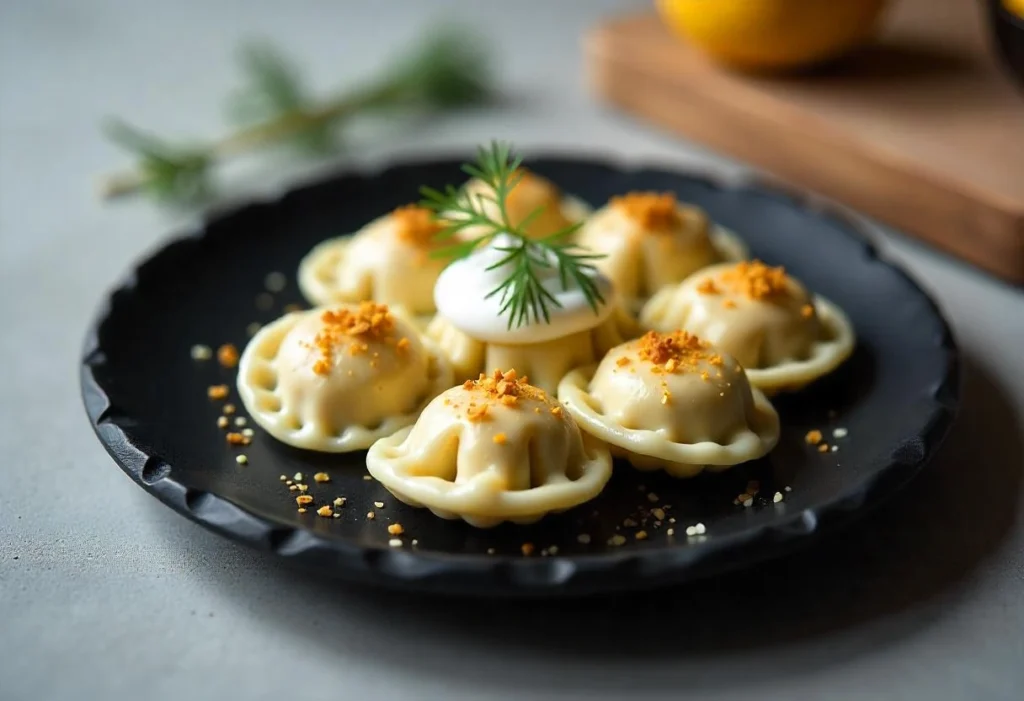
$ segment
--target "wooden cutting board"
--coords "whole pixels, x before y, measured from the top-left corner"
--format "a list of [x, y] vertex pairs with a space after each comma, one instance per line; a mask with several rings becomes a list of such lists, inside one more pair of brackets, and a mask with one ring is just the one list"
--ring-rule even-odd
[[971, 0], [902, 0], [891, 9], [877, 43], [829, 69], [797, 77], [753, 77], [733, 73], [714, 65], [669, 32], [653, 14], [612, 19], [590, 32], [586, 44], [589, 79], [595, 93], [621, 108], [760, 167], [786, 181], [843, 202], [1017, 284], [1024, 284], [1024, 95], [1002, 71], [989, 47], [984, 6]]

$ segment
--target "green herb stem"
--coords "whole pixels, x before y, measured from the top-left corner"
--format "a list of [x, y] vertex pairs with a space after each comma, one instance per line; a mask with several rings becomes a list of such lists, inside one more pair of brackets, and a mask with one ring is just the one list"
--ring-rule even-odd
[[486, 64], [481, 53], [466, 42], [465, 36], [451, 30], [435, 34], [418, 49], [397, 62], [378, 80], [352, 92], [319, 102], [308, 100], [298, 72], [281, 56], [268, 46], [249, 46], [243, 54], [243, 65], [251, 84], [241, 96], [264, 109], [256, 120], [217, 140], [188, 148], [174, 147], [119, 122], [108, 125], [111, 138], [141, 158], [136, 169], [108, 175], [101, 180], [100, 194], [105, 200], [149, 190], [161, 196], [174, 198], [204, 190], [210, 169], [226, 161], [279, 143], [292, 142], [320, 151], [330, 149], [330, 129], [347, 118], [359, 113], [398, 107], [441, 109], [477, 102], [487, 97]]
[[[487, 185], [489, 193], [470, 195], [450, 184], [443, 190], [421, 187], [422, 205], [432, 210], [446, 226], [437, 236], [442, 240], [458, 239], [460, 233], [471, 231], [472, 235], [437, 251], [438, 255], [456, 259], [468, 257], [502, 233], [513, 240], [509, 245], [496, 248], [503, 256], [488, 267], [488, 271], [507, 270], [507, 277], [484, 296], [498, 298], [500, 315], [505, 316], [509, 329], [531, 323], [551, 323], [551, 309], [560, 307], [562, 303], [544, 286], [539, 270], [556, 268], [562, 290], [568, 290], [572, 284], [579, 289], [595, 314], [605, 301], [594, 278], [596, 271], [593, 261], [603, 257], [566, 240], [581, 226], [577, 222], [542, 239], [532, 239], [525, 228], [542, 210], [533, 211], [521, 221], [513, 222], [506, 206], [508, 197], [523, 176], [519, 168], [522, 159], [513, 155], [508, 144], [493, 142], [489, 148], [480, 147], [476, 163], [463, 165], [463, 172]], [[497, 213], [494, 217], [485, 210], [484, 203], [494, 203]]]

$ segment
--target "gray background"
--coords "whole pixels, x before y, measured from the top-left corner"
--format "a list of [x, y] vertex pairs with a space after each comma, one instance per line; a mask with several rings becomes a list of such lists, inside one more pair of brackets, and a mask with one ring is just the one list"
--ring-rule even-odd
[[[303, 60], [316, 87], [344, 83], [381, 64], [391, 46], [407, 43], [429, 17], [454, 13], [482, 29], [499, 55], [508, 105], [428, 124], [357, 127], [348, 159], [365, 163], [504, 137], [532, 150], [554, 146], [738, 173], [738, 166], [595, 106], [582, 85], [581, 31], [607, 11], [646, 3], [578, 0], [557, 2], [62, 2], [4, 2], [0, 11], [0, 518], [0, 699], [236, 698], [473, 699], [766, 698], [1010, 699], [1024, 681], [1024, 527], [1020, 522], [1024, 396], [1024, 298], [1017, 292], [905, 240], [883, 234], [885, 251], [911, 269], [947, 310], [963, 348], [966, 377], [964, 412], [939, 458], [911, 488], [852, 531], [815, 550], [750, 572], [654, 596], [547, 604], [484, 603], [400, 596], [349, 588], [286, 571], [270, 559], [234, 546], [181, 519], [134, 486], [110, 461], [91, 433], [78, 401], [77, 355], [84, 328], [107, 284], [186, 219], [137, 201], [104, 207], [93, 198], [93, 177], [126, 159], [97, 135], [98, 119], [116, 113], [166, 134], [209, 134], [220, 129], [222, 99], [235, 80], [230, 49], [241, 36], [269, 35]], [[312, 168], [282, 161], [270, 177], [264, 160], [231, 169], [238, 192], [267, 192]]]

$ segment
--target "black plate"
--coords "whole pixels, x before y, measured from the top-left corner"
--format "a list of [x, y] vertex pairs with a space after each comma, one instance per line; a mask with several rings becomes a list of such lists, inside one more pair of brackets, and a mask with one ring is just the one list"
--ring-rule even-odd
[[[579, 593], [654, 586], [717, 573], [781, 554], [839, 526], [906, 483], [930, 458], [946, 434], [959, 404], [958, 355], [950, 330], [930, 298], [900, 269], [878, 258], [872, 245], [843, 216], [801, 199], [753, 185], [724, 185], [700, 176], [649, 169], [629, 169], [577, 158], [542, 158], [528, 165], [594, 205], [628, 190], [668, 190], [705, 208], [716, 221], [744, 236], [756, 257], [780, 265], [846, 310], [858, 331], [858, 351], [838, 372], [806, 390], [777, 400], [783, 427], [780, 444], [768, 459], [685, 482], [617, 465], [616, 475], [598, 500], [535, 525], [479, 530], [398, 504], [379, 484], [365, 480], [364, 452], [335, 457], [290, 449], [257, 431], [243, 468], [215, 424], [220, 405], [205, 398], [208, 385], [234, 382], [234, 373], [213, 362], [197, 363], [189, 357], [192, 344], [246, 343], [248, 324], [273, 320], [287, 304], [302, 302], [293, 277], [300, 258], [322, 239], [356, 229], [370, 219], [417, 196], [418, 186], [460, 182], [458, 159], [400, 165], [374, 174], [346, 174], [292, 191], [275, 201], [252, 204], [215, 218], [201, 229], [174, 241], [140, 265], [106, 302], [85, 342], [81, 379], [85, 405], [98, 436], [118, 464], [140, 486], [177, 511], [215, 531], [313, 569], [351, 579], [430, 591], [489, 595]], [[340, 494], [348, 498], [340, 520], [300, 513], [278, 475], [303, 472], [319, 502]], [[290, 280], [268, 311], [257, 307], [267, 273], [282, 270]], [[626, 519], [662, 506], [676, 523], [622, 525]], [[819, 453], [803, 439], [808, 429], [819, 428], [839, 452]], [[750, 507], [733, 504], [750, 479], [760, 481], [760, 492]], [[389, 548], [387, 525], [398, 520], [405, 528], [403, 548]], [[700, 521], [707, 535], [687, 539], [685, 528]], [[333, 482], [315, 485], [309, 475], [328, 470]], [[847, 438], [832, 440], [833, 427], [847, 428]], [[532, 557], [519, 552], [525, 541], [536, 545]], [[607, 543], [616, 533], [627, 537], [624, 546]], [[649, 535], [644, 541], [634, 538], [639, 527]], [[776, 490], [786, 495], [781, 503], [772, 502]], [[554, 545], [557, 555], [540, 555]]]

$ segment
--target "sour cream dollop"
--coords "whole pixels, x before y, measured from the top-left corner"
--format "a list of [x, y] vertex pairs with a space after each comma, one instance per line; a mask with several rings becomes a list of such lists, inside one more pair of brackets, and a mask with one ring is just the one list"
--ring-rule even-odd
[[434, 289], [434, 298], [438, 313], [460, 330], [477, 340], [505, 344], [530, 344], [550, 341], [594, 328], [608, 318], [614, 307], [614, 289], [608, 277], [596, 272], [589, 274], [605, 302], [598, 304], [596, 313], [574, 281], [569, 279], [564, 290], [554, 258], [550, 257], [551, 267], [537, 267], [536, 272], [541, 284], [559, 304], [548, 303], [550, 322], [531, 318], [520, 326], [508, 327], [508, 316], [501, 314], [502, 294], [487, 295], [511, 275], [513, 266], [509, 263], [488, 270], [509, 254], [498, 249], [516, 245], [517, 241], [511, 237], [502, 235], [494, 238], [483, 248], [449, 265], [440, 275]]

